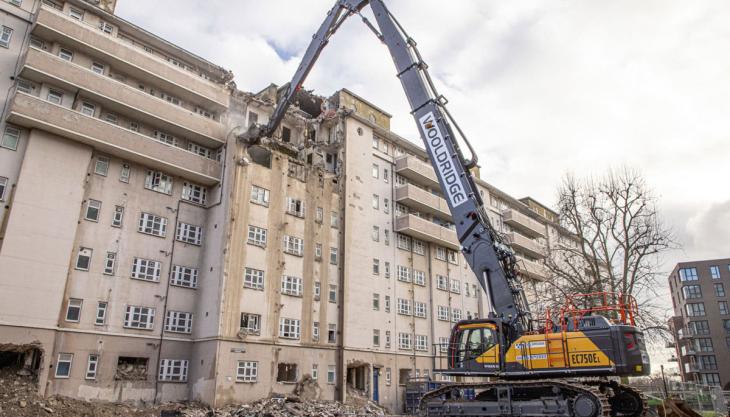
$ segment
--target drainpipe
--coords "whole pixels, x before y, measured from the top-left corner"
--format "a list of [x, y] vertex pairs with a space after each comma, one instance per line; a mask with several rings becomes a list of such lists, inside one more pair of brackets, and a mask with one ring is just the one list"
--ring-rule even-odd
[[341, 402], [345, 402], [345, 388], [346, 368], [344, 354], [345, 298], [345, 266], [347, 261], [346, 252], [345, 241], [347, 221], [345, 214], [346, 207], [347, 185], [346, 165], [347, 145], [345, 119], [341, 117], [341, 121], [343, 130], [343, 146], [342, 165], [338, 179], [338, 185], [340, 185], [339, 202], [340, 207], [339, 214], [339, 243], [338, 253], [342, 260], [338, 264], [338, 316], [338, 329], [341, 336], [337, 338], [336, 353], [336, 370], [335, 399]]
[[427, 242], [428, 258], [427, 256], [428, 261], [427, 266], [428, 279], [427, 283], [429, 291], [429, 308], [432, 314], [428, 317], [433, 351], [431, 375], [433, 374], [433, 370], [436, 369], [436, 357], [438, 352], [436, 350], [436, 345], [435, 324], [433, 316], [434, 315], [433, 292], [432, 257], [431, 259], [432, 253], [432, 246], [430, 242]]

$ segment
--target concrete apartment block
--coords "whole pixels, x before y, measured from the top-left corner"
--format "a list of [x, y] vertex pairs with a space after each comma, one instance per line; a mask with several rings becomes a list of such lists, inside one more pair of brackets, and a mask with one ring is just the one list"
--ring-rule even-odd
[[683, 381], [722, 386], [724, 390], [730, 388], [730, 370], [722, 364], [730, 363], [730, 312], [727, 293], [730, 289], [730, 258], [677, 263], [668, 278], [675, 314], [669, 322], [675, 341], [676, 355]]
[[[302, 92], [274, 137], [247, 148], [234, 137], [252, 123], [265, 123], [274, 109], [277, 87], [272, 85], [255, 94], [236, 90], [227, 71], [113, 15], [114, 1], [0, 2], [8, 48], [0, 48], [0, 66], [14, 76], [1, 81], [10, 92], [0, 128], [0, 357], [17, 361], [37, 374], [40, 392], [89, 399], [136, 401], [197, 400], [216, 405], [252, 400], [276, 393], [290, 393], [307, 374], [316, 381], [320, 398], [345, 400], [351, 395], [365, 395], [398, 412], [403, 408], [403, 386], [409, 377], [447, 378], [436, 374], [451, 327], [457, 320], [487, 316], [490, 305], [462, 256], [447, 207], [423, 147], [390, 131], [390, 114], [345, 88], [326, 98]], [[542, 261], [565, 231], [558, 226], [558, 215], [532, 198], [517, 200], [477, 177], [476, 181], [492, 225], [513, 244], [530, 298], [550, 276]]]

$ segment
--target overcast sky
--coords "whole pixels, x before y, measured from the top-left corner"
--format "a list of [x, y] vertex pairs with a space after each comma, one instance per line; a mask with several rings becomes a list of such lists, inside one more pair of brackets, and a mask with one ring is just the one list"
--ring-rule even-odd
[[[665, 256], [664, 269], [669, 271], [677, 261], [730, 257], [730, 194], [726, 182], [730, 177], [730, 30], [730, 5], [725, 1], [483, 1], [389, 0], [389, 7], [417, 43], [442, 94], [450, 100], [449, 108], [479, 151], [482, 178], [516, 197], [531, 196], [553, 207], [560, 178], [569, 171], [579, 176], [599, 175], [610, 167], [631, 166], [641, 170], [659, 198], [661, 211], [676, 233], [684, 249]], [[118, 15], [233, 72], [239, 89], [257, 92], [270, 83], [282, 84], [290, 79], [304, 51], [334, 0], [245, 0], [118, 0]], [[387, 50], [357, 18], [352, 18], [331, 41], [304, 86], [326, 96], [345, 86], [393, 114], [392, 131], [420, 142]]]

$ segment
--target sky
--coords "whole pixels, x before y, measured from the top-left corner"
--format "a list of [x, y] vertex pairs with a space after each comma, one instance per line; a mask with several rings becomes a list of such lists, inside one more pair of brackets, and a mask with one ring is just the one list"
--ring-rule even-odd
[[[457, 0], [391, 0], [387, 6], [416, 41], [440, 92], [449, 99], [449, 109], [478, 151], [482, 178], [515, 197], [529, 196], [554, 207], [561, 178], [569, 172], [579, 177], [599, 176], [611, 168], [628, 166], [640, 170], [658, 198], [660, 213], [674, 232], [681, 248], [662, 257], [662, 269], [668, 273], [678, 261], [730, 257], [730, 192], [723, 179], [730, 179], [730, 24], [730, 5], [726, 1], [596, 0], [535, 1]], [[239, 90], [258, 91], [271, 83], [282, 84], [290, 80], [312, 36], [335, 1], [331, 0], [118, 0], [117, 14], [151, 32], [234, 72]], [[351, 18], [332, 39], [303, 86], [327, 97], [344, 86], [393, 114], [391, 130], [414, 141], [420, 141], [387, 49], [357, 17]]]

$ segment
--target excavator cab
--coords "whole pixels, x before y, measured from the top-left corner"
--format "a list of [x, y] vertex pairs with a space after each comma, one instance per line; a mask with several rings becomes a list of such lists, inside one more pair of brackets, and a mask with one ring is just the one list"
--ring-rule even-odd
[[480, 374], [498, 372], [501, 364], [501, 346], [503, 346], [503, 333], [500, 329], [501, 325], [499, 320], [489, 319], [462, 320], [453, 327], [448, 347], [448, 363], [449, 373], [456, 374], [465, 374], [476, 373]]

